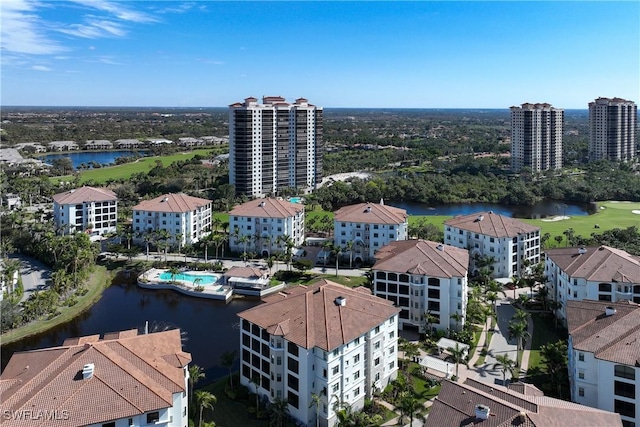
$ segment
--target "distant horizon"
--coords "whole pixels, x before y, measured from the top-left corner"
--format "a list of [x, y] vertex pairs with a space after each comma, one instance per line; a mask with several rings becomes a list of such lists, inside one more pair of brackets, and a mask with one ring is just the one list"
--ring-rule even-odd
[[594, 98], [616, 96], [637, 102], [640, 91], [640, 1], [577, 2], [573, 1], [412, 1], [391, 2], [369, 1], [194, 1], [38, 0], [0, 1], [1, 103], [16, 106], [151, 106], [155, 108], [196, 108], [205, 105], [227, 106], [248, 96], [279, 95], [290, 101], [301, 96], [324, 108], [421, 109], [502, 109], [528, 102], [543, 102], [568, 110], [583, 110]]
[[[29, 109], [27, 108], [42, 109], [48, 108], [57, 109], [67, 108], [90, 109], [180, 109], [184, 110], [195, 109], [223, 109], [227, 110], [229, 106], [139, 106], [109, 105], [105, 106], [93, 105], [6, 105], [1, 107], [3, 109]], [[482, 107], [389, 107], [337, 107], [323, 106], [317, 105], [323, 109], [340, 110], [441, 110], [445, 111], [456, 110], [505, 111], [509, 112], [509, 107], [500, 108]], [[553, 106], [567, 111], [588, 111], [588, 108], [564, 108]]]

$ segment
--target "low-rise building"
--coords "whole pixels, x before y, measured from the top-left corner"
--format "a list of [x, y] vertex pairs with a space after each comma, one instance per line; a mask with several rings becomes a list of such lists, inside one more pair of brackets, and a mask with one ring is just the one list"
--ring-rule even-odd
[[494, 384], [487, 384], [468, 378], [463, 384], [447, 380], [443, 381], [441, 390], [431, 406], [425, 427], [461, 426], [478, 425], [488, 427], [518, 426], [535, 427], [563, 426], [568, 427], [622, 427], [620, 416], [617, 414], [545, 396], [543, 392], [531, 385], [520, 382], [509, 384], [509, 388]]
[[83, 148], [85, 150], [109, 150], [113, 148], [113, 143], [107, 140], [87, 140]]
[[[286, 399], [290, 415], [304, 425], [334, 426], [337, 421], [336, 410], [340, 404], [347, 404], [354, 410], [362, 409], [366, 398], [371, 398], [374, 389], [383, 390], [397, 375], [398, 310], [389, 301], [373, 296], [364, 286], [353, 289], [325, 280], [309, 286], [299, 286], [262, 299], [265, 303], [240, 313], [240, 383], [269, 400]], [[318, 403], [311, 399], [314, 394], [320, 398]]]
[[37, 153], [43, 153], [47, 151], [46, 147], [38, 143], [34, 142], [28, 142], [26, 143], [19, 143], [14, 145], [13, 148], [14, 148], [21, 151], [31, 151]]
[[470, 250], [470, 265], [469, 270], [474, 274], [479, 273], [478, 260], [483, 257], [493, 258], [494, 263], [489, 266], [493, 277], [502, 278], [508, 278], [521, 275], [526, 265], [534, 265], [540, 262], [540, 228], [506, 216], [490, 211], [461, 216], [457, 216], [452, 219], [445, 221], [444, 238], [444, 243], [450, 245]]
[[382, 201], [378, 204], [372, 203], [363, 203], [342, 207], [334, 213], [334, 245], [342, 247], [344, 252], [348, 242], [353, 242], [351, 260], [356, 263], [374, 261], [376, 252], [392, 241], [408, 240], [408, 216], [406, 210], [385, 205]]
[[137, 139], [119, 139], [114, 142], [114, 145], [119, 149], [132, 149], [145, 147], [147, 144]]
[[640, 424], [640, 305], [630, 302], [615, 302], [586, 300], [582, 301], [567, 301], [567, 320], [569, 336], [568, 347], [568, 365], [571, 400], [579, 404], [620, 414], [623, 427], [634, 427]]
[[139, 243], [144, 241], [144, 233], [152, 233], [165, 232], [169, 243], [180, 247], [196, 243], [211, 231], [212, 217], [212, 204], [211, 200], [190, 196], [183, 193], [176, 194], [166, 194], [150, 200], [145, 200], [132, 208], [133, 216], [133, 229], [136, 233], [135, 241]]
[[103, 339], [98, 335], [67, 339], [60, 347], [14, 353], [0, 377], [0, 388], [2, 392], [3, 426], [10, 427], [63, 425], [67, 427], [94, 426], [144, 426], [183, 427], [188, 425], [188, 366], [192, 356], [182, 350], [180, 329], [141, 335], [135, 330], [105, 334]]
[[1, 201], [2, 201], [2, 205], [6, 207], [7, 209], [12, 210], [18, 209], [22, 206], [22, 202], [21, 198], [18, 194], [8, 193], [7, 193], [2, 196]]
[[[399, 317], [399, 329], [421, 331], [426, 327], [442, 330], [460, 330], [465, 323], [468, 285], [468, 250], [425, 240], [395, 241], [382, 248], [376, 255], [377, 260], [372, 269], [375, 295], [389, 300], [401, 309]], [[427, 312], [431, 318], [424, 319]]]
[[59, 233], [64, 234], [76, 232], [87, 232], [93, 238], [97, 239], [106, 234], [116, 232], [117, 212], [118, 197], [113, 191], [103, 188], [85, 186], [80, 188], [53, 195], [53, 217], [55, 226]]
[[234, 207], [229, 213], [229, 226], [232, 232], [229, 238], [230, 250], [237, 252], [254, 252], [262, 256], [268, 257], [274, 250], [281, 251], [286, 250], [284, 239], [289, 239], [294, 248], [303, 244], [305, 235], [304, 214], [304, 205], [275, 198], [265, 198], [250, 201]]
[[53, 141], [47, 144], [49, 151], [74, 151], [79, 149], [79, 145], [74, 141]]
[[558, 302], [555, 311], [556, 316], [565, 323], [568, 300], [595, 300], [612, 302], [629, 300], [640, 304], [640, 257], [632, 255], [622, 250], [606, 246], [598, 247], [589, 247], [555, 248], [545, 251], [545, 275], [547, 279], [546, 286], [549, 291], [549, 299]]

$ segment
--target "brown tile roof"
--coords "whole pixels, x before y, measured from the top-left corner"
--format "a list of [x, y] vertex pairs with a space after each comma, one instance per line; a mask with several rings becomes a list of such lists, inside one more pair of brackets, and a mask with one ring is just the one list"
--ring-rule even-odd
[[[238, 314], [242, 318], [263, 328], [272, 335], [281, 335], [289, 341], [307, 349], [318, 347], [326, 351], [330, 351], [364, 334], [399, 312], [399, 308], [394, 307], [392, 302], [372, 295], [367, 288], [352, 289], [327, 280], [321, 280], [310, 286], [300, 286], [266, 297], [263, 304]], [[335, 300], [339, 297], [347, 298], [345, 305], [338, 305]]]
[[445, 226], [452, 226], [460, 229], [493, 237], [515, 237], [520, 234], [534, 232], [540, 230], [540, 228], [523, 222], [513, 218], [491, 212], [483, 212], [462, 216], [457, 216], [452, 219], [445, 221]]
[[392, 242], [379, 250], [375, 256], [377, 260], [373, 269], [378, 270], [422, 275], [447, 278], [466, 276], [468, 268], [469, 255], [467, 250], [426, 240], [408, 240]]
[[190, 196], [183, 193], [179, 193], [177, 194], [168, 194], [149, 200], [143, 201], [132, 208], [135, 211], [165, 212], [170, 213], [183, 213], [192, 211], [198, 208], [212, 203], [211, 200]]
[[[504, 427], [509, 426], [542, 427], [556, 426], [571, 427], [597, 427], [606, 426], [610, 427], [623, 426], [619, 414], [613, 413], [544, 396], [528, 396], [501, 386], [485, 384], [468, 378], [463, 384], [446, 381], [442, 382], [442, 388], [431, 408], [425, 426], [430, 427], [480, 425], [484, 427]], [[489, 407], [490, 414], [487, 420], [477, 419], [475, 415], [475, 407], [480, 404]]]
[[[567, 321], [569, 333], [572, 338], [572, 342], [575, 349], [593, 353], [596, 358], [603, 360], [635, 366], [640, 366], [640, 306], [631, 302], [615, 302], [585, 300], [579, 301], [571, 300], [567, 302]], [[616, 310], [615, 314], [608, 316], [604, 313], [607, 307], [612, 307]]]
[[[131, 332], [126, 332], [118, 339], [94, 340], [94, 337], [66, 341], [80, 343], [39, 350], [15, 353], [0, 377], [0, 390], [3, 409], [15, 411], [37, 409], [69, 415], [64, 421], [42, 419], [20, 420], [3, 420], [3, 426], [59, 426], [72, 427], [106, 422], [173, 406], [173, 393], [185, 392], [183, 367], [191, 361], [190, 355], [182, 351], [180, 330], [170, 330], [146, 335], [135, 335]], [[82, 371], [84, 366], [91, 363], [95, 365], [93, 378], [83, 379]]]
[[598, 247], [576, 248], [553, 248], [545, 251], [545, 256], [550, 259], [572, 278], [583, 278], [589, 281], [631, 283], [640, 283], [640, 257], [632, 255], [622, 250], [606, 246]]
[[254, 278], [260, 278], [264, 277], [267, 273], [267, 271], [262, 269], [250, 267], [233, 266], [227, 271], [222, 275], [225, 277], [231, 277]]
[[334, 216], [335, 221], [359, 223], [378, 224], [401, 224], [407, 221], [408, 216], [406, 210], [382, 204], [368, 203], [362, 203], [343, 207], [336, 211]]
[[263, 199], [256, 199], [234, 207], [228, 214], [232, 216], [254, 217], [263, 218], [284, 218], [293, 217], [298, 213], [304, 210], [304, 205], [274, 198], [265, 198]]
[[80, 204], [84, 202], [93, 202], [112, 201], [117, 200], [117, 196], [113, 191], [103, 188], [97, 188], [86, 186], [80, 187], [82, 188], [66, 191], [67, 192], [57, 194], [53, 196], [53, 201], [61, 205], [74, 204]]

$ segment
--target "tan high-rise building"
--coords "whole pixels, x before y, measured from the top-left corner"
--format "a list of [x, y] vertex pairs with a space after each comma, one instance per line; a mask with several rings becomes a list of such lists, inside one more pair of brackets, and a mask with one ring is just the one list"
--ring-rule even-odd
[[555, 108], [546, 103], [524, 103], [521, 107], [511, 106], [511, 142], [512, 146], [511, 153], [511, 170], [518, 173], [523, 167], [529, 167], [533, 173], [553, 169], [562, 169], [562, 142], [564, 110]]
[[286, 188], [293, 188], [309, 192], [322, 180], [323, 122], [323, 108], [310, 104], [306, 98], [298, 98], [292, 103], [287, 103], [283, 97], [271, 96], [263, 98], [262, 105], [253, 97], [246, 98], [243, 103], [230, 104], [229, 129], [230, 155], [229, 159], [230, 175], [230, 183], [235, 185], [237, 193], [257, 197], [273, 195]]
[[590, 160], [629, 161], [636, 157], [637, 106], [634, 102], [619, 98], [605, 98], [601, 97], [589, 103], [589, 127], [590, 131], [589, 148], [589, 154]]

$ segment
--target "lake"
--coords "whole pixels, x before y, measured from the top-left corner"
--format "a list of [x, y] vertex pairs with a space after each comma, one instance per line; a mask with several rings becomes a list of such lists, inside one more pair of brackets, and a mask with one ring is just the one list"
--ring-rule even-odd
[[[228, 374], [228, 370], [221, 365], [220, 358], [225, 351], [239, 350], [239, 319], [236, 314], [259, 304], [258, 299], [236, 299], [227, 304], [223, 302], [185, 296], [173, 291], [165, 290], [144, 290], [133, 284], [115, 283], [104, 291], [102, 298], [88, 310], [71, 321], [45, 332], [1, 347], [2, 369], [15, 351], [20, 351], [59, 346], [68, 338], [136, 328], [144, 328], [145, 322], [149, 321], [149, 328], [178, 327], [185, 333], [183, 350], [192, 354], [193, 362], [204, 369], [206, 377], [201, 383], [206, 383]], [[235, 369], [240, 365], [237, 359]]]
[[584, 204], [549, 200], [544, 200], [531, 206], [509, 205], [486, 203], [468, 203], [437, 205], [429, 206], [425, 204], [416, 202], [388, 202], [389, 205], [406, 210], [409, 215], [441, 215], [448, 216], [465, 215], [485, 211], [492, 211], [499, 214], [511, 217], [520, 218], [541, 218], [558, 215], [579, 216], [590, 215], [589, 204], [583, 203]]
[[82, 163], [96, 162], [103, 166], [114, 164], [117, 158], [121, 157], [146, 156], [148, 151], [114, 150], [108, 151], [83, 151], [60, 154], [48, 154], [41, 159], [46, 163], [51, 164], [55, 159], [67, 157], [71, 159], [74, 169], [77, 169]]

